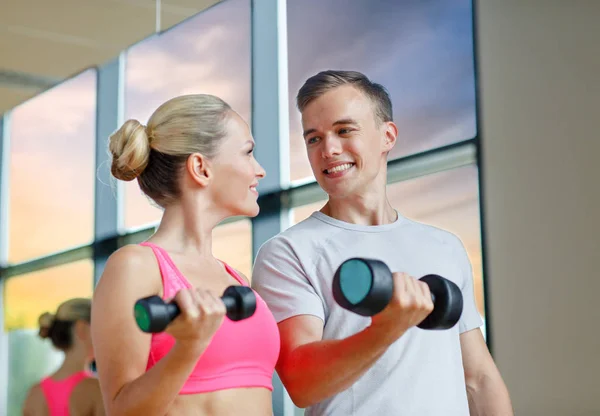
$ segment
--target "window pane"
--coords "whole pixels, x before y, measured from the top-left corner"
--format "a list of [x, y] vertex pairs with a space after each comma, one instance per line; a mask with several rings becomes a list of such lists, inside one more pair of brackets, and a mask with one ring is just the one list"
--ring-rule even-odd
[[5, 283], [4, 289], [5, 295], [5, 329], [10, 330], [29, 328], [37, 328], [38, 318], [42, 313], [54, 311], [61, 302], [73, 297], [91, 297], [93, 288], [93, 262], [89, 259], [79, 261], [31, 273], [10, 278]]
[[10, 154], [9, 213], [9, 263], [15, 263], [90, 242], [93, 238], [95, 157], [96, 70], [89, 70], [15, 108], [12, 112]]
[[[388, 185], [388, 198], [391, 204], [403, 215], [414, 220], [441, 228], [453, 233], [461, 239], [466, 249], [473, 268], [475, 293], [478, 310], [484, 317], [483, 281], [480, 230], [480, 220], [478, 186], [478, 174], [476, 166], [470, 166]], [[324, 205], [324, 200], [316, 203], [293, 209], [293, 217], [294, 223], [299, 222]]]
[[[207, 93], [219, 96], [227, 102], [249, 123], [251, 114], [250, 73], [251, 69], [250, 52], [250, 0], [228, 0], [212, 7], [159, 36], [151, 38], [131, 48], [127, 54], [125, 94], [126, 98], [125, 119], [135, 118], [145, 125], [153, 111], [165, 101], [179, 95], [195, 93]], [[160, 220], [161, 211], [150, 204], [139, 188], [137, 181], [125, 184], [124, 223], [126, 228], [137, 227]]]
[[247, 219], [243, 219], [235, 222], [216, 227], [213, 232], [213, 253], [215, 257], [225, 262], [232, 267], [242, 273], [249, 279], [251, 279], [252, 258], [252, 230], [251, 221]]
[[473, 65], [472, 12], [470, 0], [434, 0], [425, 2], [411, 1], [361, 0], [349, 2], [342, 0], [313, 0], [287, 1], [288, 27], [290, 118], [290, 173], [292, 181], [312, 176], [301, 133], [300, 116], [295, 106], [295, 96], [306, 79], [322, 70], [331, 69], [358, 70], [385, 86], [391, 95], [394, 111], [394, 119], [399, 129], [399, 141], [390, 156], [396, 158], [474, 137], [475, 133], [475, 89]]

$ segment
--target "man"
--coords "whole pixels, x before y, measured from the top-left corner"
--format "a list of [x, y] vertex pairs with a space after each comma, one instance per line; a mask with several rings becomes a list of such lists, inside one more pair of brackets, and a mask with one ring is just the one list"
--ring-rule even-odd
[[[324, 71], [308, 79], [297, 95], [297, 105], [301, 113], [307, 154], [316, 180], [328, 195], [328, 201], [320, 211], [268, 241], [259, 250], [253, 272], [253, 285], [268, 304], [277, 319], [281, 337], [281, 351], [276, 370], [296, 406], [307, 408], [306, 415], [405, 415], [416, 416], [513, 415], [508, 392], [487, 348], [479, 328], [483, 324], [475, 305], [471, 264], [462, 243], [451, 233], [404, 218], [390, 204], [386, 195], [387, 155], [396, 143], [398, 131], [392, 120], [392, 105], [386, 90], [360, 73], [345, 71]], [[375, 258], [384, 261], [394, 273], [394, 294], [387, 308], [370, 319], [341, 308], [332, 298], [332, 279], [339, 264], [351, 257]], [[423, 330], [416, 327], [433, 309], [428, 286], [416, 279], [429, 273], [438, 274], [456, 283], [462, 290], [464, 306], [460, 322], [449, 330]]]

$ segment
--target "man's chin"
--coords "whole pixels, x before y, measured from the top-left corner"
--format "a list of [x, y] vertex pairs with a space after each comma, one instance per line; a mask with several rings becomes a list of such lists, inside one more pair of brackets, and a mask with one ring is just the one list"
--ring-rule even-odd
[[333, 185], [330, 185], [326, 186], [321, 186], [321, 187], [329, 197], [329, 198], [340, 199], [344, 198], [348, 196], [352, 193], [350, 189], [346, 186], [337, 185], [331, 186]]

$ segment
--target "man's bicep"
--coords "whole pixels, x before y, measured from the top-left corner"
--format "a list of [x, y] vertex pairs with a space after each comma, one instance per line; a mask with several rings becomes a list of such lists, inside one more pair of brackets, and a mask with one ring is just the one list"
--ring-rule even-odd
[[280, 375], [285, 371], [285, 367], [290, 364], [288, 361], [291, 353], [300, 346], [319, 341], [321, 341], [323, 336], [323, 319], [314, 315], [298, 315], [282, 321], [278, 324], [281, 342], [280, 356], [277, 365], [277, 371]]
[[482, 334], [481, 330], [477, 328], [463, 333], [460, 336], [460, 341], [462, 354], [462, 358], [466, 381], [468, 382], [479, 377], [488, 370], [489, 366], [494, 366], [494, 364]]

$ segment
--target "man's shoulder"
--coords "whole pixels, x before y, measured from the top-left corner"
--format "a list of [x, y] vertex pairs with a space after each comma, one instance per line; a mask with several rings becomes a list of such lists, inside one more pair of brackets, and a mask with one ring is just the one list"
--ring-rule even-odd
[[455, 247], [462, 244], [460, 238], [452, 232], [446, 229], [437, 226], [412, 219], [406, 218], [406, 223], [413, 234], [429, 243], [434, 243]]
[[299, 250], [308, 246], [312, 248], [316, 245], [320, 244], [320, 235], [323, 231], [322, 225], [319, 220], [311, 216], [293, 225], [267, 240], [261, 247], [259, 252], [267, 252], [284, 249]]

